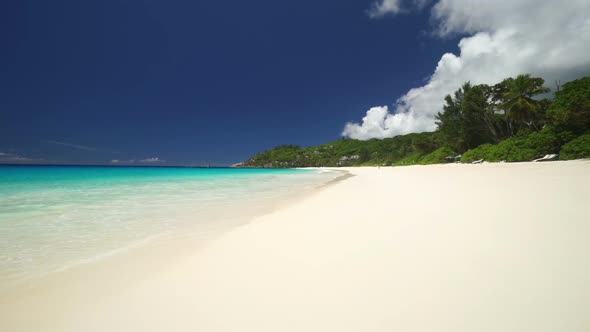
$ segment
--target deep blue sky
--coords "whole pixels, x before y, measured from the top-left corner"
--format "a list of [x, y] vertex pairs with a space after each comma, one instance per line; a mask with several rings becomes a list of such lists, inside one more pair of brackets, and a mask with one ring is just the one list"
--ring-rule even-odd
[[[78, 1], [4, 1], [0, 6], [0, 152], [52, 162], [75, 163], [105, 163], [113, 159], [126, 160], [158, 157], [175, 164], [231, 163], [243, 160], [254, 153], [281, 144], [313, 145], [339, 139], [345, 121], [360, 120], [368, 108], [379, 105], [390, 105], [410, 88], [422, 85], [444, 52], [456, 50], [457, 41], [429, 37], [428, 10], [376, 20], [365, 15], [372, 1], [274, 1]], [[56, 141], [78, 146], [59, 145]]]

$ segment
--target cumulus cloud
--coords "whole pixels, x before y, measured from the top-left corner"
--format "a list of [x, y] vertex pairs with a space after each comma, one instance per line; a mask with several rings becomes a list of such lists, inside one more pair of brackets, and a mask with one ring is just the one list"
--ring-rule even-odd
[[362, 124], [352, 123], [347, 123], [344, 129], [343, 135], [351, 138], [364, 140], [374, 138], [381, 139], [397, 135], [406, 134], [414, 132], [431, 131], [435, 129], [435, 125], [420, 115], [412, 112], [396, 114], [390, 113], [387, 106], [376, 106], [367, 111], [366, 115], [362, 120]]
[[445, 37], [455, 34], [469, 34], [459, 41], [459, 55], [448, 53], [442, 56], [429, 80], [424, 86], [413, 88], [397, 100], [393, 111], [380, 107], [371, 108], [361, 123], [347, 123], [342, 134], [350, 138], [363, 139], [391, 137], [412, 132], [430, 131], [435, 129], [434, 116], [442, 110], [444, 96], [450, 94], [467, 81], [477, 84], [493, 84], [507, 77], [528, 73], [545, 78], [549, 86], [557, 79], [563, 82], [590, 74], [590, 59], [587, 49], [590, 41], [590, 0], [571, 0], [566, 2], [525, 0], [474, 1], [470, 0], [438, 0], [432, 8], [431, 13], [434, 34]]
[[391, 14], [395, 14], [399, 13], [401, 9], [400, 4], [400, 0], [380, 0], [373, 3], [371, 7], [368, 11], [368, 15], [373, 18], [377, 18], [385, 16]]
[[425, 7], [432, 0], [378, 0], [373, 2], [371, 6], [367, 12], [370, 18], [381, 18], [386, 16], [395, 15], [401, 13], [407, 12], [413, 8], [417, 9], [421, 9]]

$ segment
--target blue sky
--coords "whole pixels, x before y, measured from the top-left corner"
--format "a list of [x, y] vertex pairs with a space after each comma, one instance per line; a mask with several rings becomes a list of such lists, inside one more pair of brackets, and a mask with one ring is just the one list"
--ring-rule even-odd
[[[366, 109], [374, 104], [387, 104], [413, 86], [418, 85], [428, 76], [441, 53], [457, 43], [427, 37], [428, 15], [409, 15], [400, 20], [372, 20], [367, 16], [370, 1], [72, 1], [19, 1], [2, 4], [0, 21], [4, 51], [0, 53], [2, 66], [0, 151], [60, 162], [99, 162], [150, 158], [155, 157], [176, 163], [239, 162], [256, 152], [284, 143], [311, 145], [339, 139], [344, 122], [361, 117]], [[48, 143], [49, 141], [89, 147], [85, 149]]]
[[[0, 160], [60, 163], [108, 163], [112, 160], [165, 164], [229, 164], [243, 160], [255, 153], [280, 144], [312, 145], [339, 139], [347, 122], [355, 122], [348, 136], [362, 139], [384, 137], [428, 128], [429, 112], [423, 125], [393, 130], [367, 127], [361, 121], [373, 107], [389, 106], [379, 114], [385, 124], [396, 119], [395, 113], [420, 114], [419, 105], [406, 98], [397, 103], [413, 88], [427, 87], [436, 79], [443, 54], [450, 52], [465, 60], [459, 42], [488, 31], [492, 39], [504, 23], [492, 22], [488, 28], [454, 23], [452, 13], [437, 13], [439, 1], [418, 0], [354, 1], [64, 1], [23, 1], [3, 2], [0, 6], [0, 67]], [[520, 68], [511, 68], [504, 73], [518, 72]]]

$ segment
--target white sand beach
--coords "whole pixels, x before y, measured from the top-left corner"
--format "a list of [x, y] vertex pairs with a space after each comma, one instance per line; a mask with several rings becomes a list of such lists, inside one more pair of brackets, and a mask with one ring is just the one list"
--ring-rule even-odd
[[[72, 280], [52, 283], [51, 289], [36, 291], [33, 296], [0, 300], [0, 331], [253, 331], [402, 331], [577, 332], [590, 331], [590, 160], [565, 162], [465, 165], [458, 164], [385, 168], [347, 168], [354, 176], [327, 186], [202, 245], [196, 245], [185, 254], [174, 256], [169, 249], [164, 259], [135, 261], [134, 275], [122, 276], [127, 273], [123, 263], [113, 263], [99, 274], [82, 271]], [[150, 271], [148, 275], [139, 275], [139, 271]], [[118, 277], [126, 282], [111, 282]]]

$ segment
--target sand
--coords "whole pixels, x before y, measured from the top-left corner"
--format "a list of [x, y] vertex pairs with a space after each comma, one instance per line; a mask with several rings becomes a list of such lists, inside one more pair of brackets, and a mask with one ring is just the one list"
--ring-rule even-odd
[[497, 332], [590, 331], [590, 161], [569, 162], [419, 166], [388, 168], [350, 168], [352, 177], [320, 189], [312, 194], [238, 228], [178, 258], [170, 255], [170, 262], [157, 266], [148, 274], [114, 286], [108, 280], [123, 273], [114, 267], [104, 269], [100, 278], [87, 274], [87, 280], [39, 293], [32, 298], [0, 304], [0, 331], [405, 331], [484, 331]]

